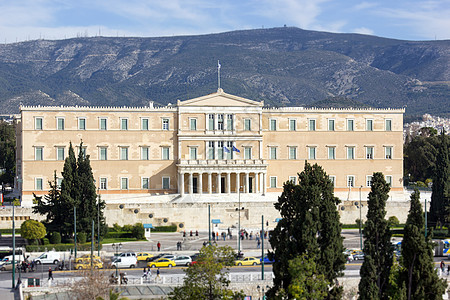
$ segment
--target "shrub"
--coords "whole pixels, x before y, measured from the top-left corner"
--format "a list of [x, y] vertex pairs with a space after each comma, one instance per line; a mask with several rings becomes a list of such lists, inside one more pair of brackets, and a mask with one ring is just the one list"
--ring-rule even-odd
[[132, 234], [136, 239], [141, 240], [145, 238], [145, 231], [142, 223], [137, 223], [133, 226], [132, 230]]
[[150, 231], [154, 232], [176, 232], [177, 230], [177, 225], [169, 225], [167, 226], [157, 226]]
[[43, 238], [42, 241], [43, 241], [43, 245], [47, 245], [51, 243], [50, 242], [48, 238]]
[[44, 225], [40, 222], [36, 220], [30, 219], [22, 223], [21, 228], [21, 236], [26, 239], [30, 241], [34, 240], [38, 240], [44, 238], [46, 234], [46, 230]]
[[133, 226], [131, 225], [124, 225], [122, 229], [122, 231], [127, 232], [132, 232]]
[[392, 216], [388, 218], [388, 226], [391, 227], [395, 227], [399, 225], [400, 223], [397, 217], [396, 216]]
[[79, 232], [81, 233], [77, 233], [77, 243], [83, 244], [86, 243], [87, 235], [85, 232]]
[[60, 244], [61, 242], [61, 234], [58, 232], [52, 232], [50, 235], [50, 240], [51, 244]]
[[417, 187], [428, 187], [425, 183], [421, 181], [417, 181], [416, 184]]
[[114, 223], [112, 229], [111, 227], [111, 231], [115, 232], [119, 232], [122, 231], [121, 225], [120, 227], [117, 223]]

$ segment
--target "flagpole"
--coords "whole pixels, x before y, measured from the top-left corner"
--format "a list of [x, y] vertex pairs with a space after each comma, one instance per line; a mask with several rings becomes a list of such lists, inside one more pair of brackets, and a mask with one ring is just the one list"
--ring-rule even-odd
[[219, 60], [218, 61], [218, 90], [220, 90], [220, 70], [221, 66]]

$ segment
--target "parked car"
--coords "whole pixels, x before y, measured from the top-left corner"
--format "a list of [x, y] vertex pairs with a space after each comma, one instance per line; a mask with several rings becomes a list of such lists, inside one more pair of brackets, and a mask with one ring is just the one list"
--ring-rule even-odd
[[[82, 260], [74, 265], [74, 269], [81, 270], [90, 269], [91, 267], [91, 265], [90, 260]], [[103, 268], [103, 264], [101, 260], [95, 259], [93, 262], [93, 268], [95, 269], [99, 269]]]
[[50, 252], [45, 252], [35, 259], [34, 260], [35, 264], [53, 264], [58, 265], [60, 261], [60, 253], [53, 251], [48, 251]]
[[11, 271], [12, 269], [12, 260], [10, 261], [1, 261], [0, 264], [0, 270], [3, 271]]
[[164, 267], [168, 267], [170, 268], [175, 266], [176, 264], [173, 260], [166, 258], [160, 258], [156, 260], [148, 263], [147, 265], [149, 268]]
[[147, 258], [147, 262], [154, 261], [160, 258], [161, 258], [166, 255], [172, 255], [169, 253], [162, 253], [160, 254], [159, 254], [155, 256]]
[[353, 258], [355, 261], [358, 260], [363, 260], [364, 258], [364, 253], [362, 251], [358, 251], [360, 252], [357, 252], [353, 254]]
[[[90, 264], [91, 255], [89, 254], [85, 254], [79, 257], [75, 260], [75, 263], [81, 263], [85, 261], [88, 261]], [[101, 260], [100, 256], [94, 255], [92, 256], [94, 260]]]
[[192, 263], [192, 258], [189, 256], [181, 255], [172, 260], [176, 263], [177, 266], [181, 265], [188, 266]]
[[111, 264], [111, 267], [116, 268], [132, 268], [136, 267], [137, 263], [137, 259], [136, 256], [124, 256], [122, 257], [118, 257], [113, 260]]
[[165, 258], [173, 260], [176, 258], [176, 255], [170, 254], [166, 254], [164, 255], [160, 258]]
[[256, 265], [260, 264], [260, 259], [258, 259], [254, 257], [248, 257], [238, 260], [235, 261], [235, 265], [240, 266], [245, 266]]
[[155, 256], [151, 254], [146, 252], [141, 252], [137, 253], [137, 260], [140, 261], [147, 261], [147, 259], [152, 257]]
[[264, 259], [264, 264], [272, 264], [276, 261], [274, 260], [269, 259], [269, 258], [266, 254], [266, 256], [263, 257], [265, 258], [261, 258], [260, 261], [261, 263]]

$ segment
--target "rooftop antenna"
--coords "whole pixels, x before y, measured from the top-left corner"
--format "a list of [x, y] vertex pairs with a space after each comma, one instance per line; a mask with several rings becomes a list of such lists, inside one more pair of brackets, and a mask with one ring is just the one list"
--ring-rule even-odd
[[219, 59], [218, 62], [218, 67], [217, 65], [218, 71], [218, 92], [220, 89], [220, 73], [221, 65]]

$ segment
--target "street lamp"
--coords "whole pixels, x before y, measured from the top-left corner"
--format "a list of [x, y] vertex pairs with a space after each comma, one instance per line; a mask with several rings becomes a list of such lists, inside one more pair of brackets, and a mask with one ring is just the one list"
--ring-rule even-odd
[[240, 225], [240, 218], [241, 210], [244, 210], [244, 207], [241, 207], [240, 196], [240, 191], [242, 187], [241, 185], [238, 190], [238, 207], [234, 209], [237, 211], [238, 211], [238, 232], [237, 236], [238, 240], [238, 256], [240, 253], [240, 248], [241, 250], [240, 243], [241, 238]]
[[[118, 254], [119, 250], [121, 249], [122, 245], [121, 243], [117, 244], [113, 243], [112, 246], [112, 247], [114, 250], [115, 256], [114, 254], [115, 258], [119, 255]], [[118, 265], [116, 262], [116, 278], [118, 278]]]
[[257, 286], [258, 294], [261, 295], [261, 288], [262, 290], [262, 297], [259, 297], [259, 299], [265, 300], [266, 298], [265, 293], [265, 289], [268, 290], [270, 288], [267, 284], [265, 288], [263, 285], [262, 289], [259, 285]]

